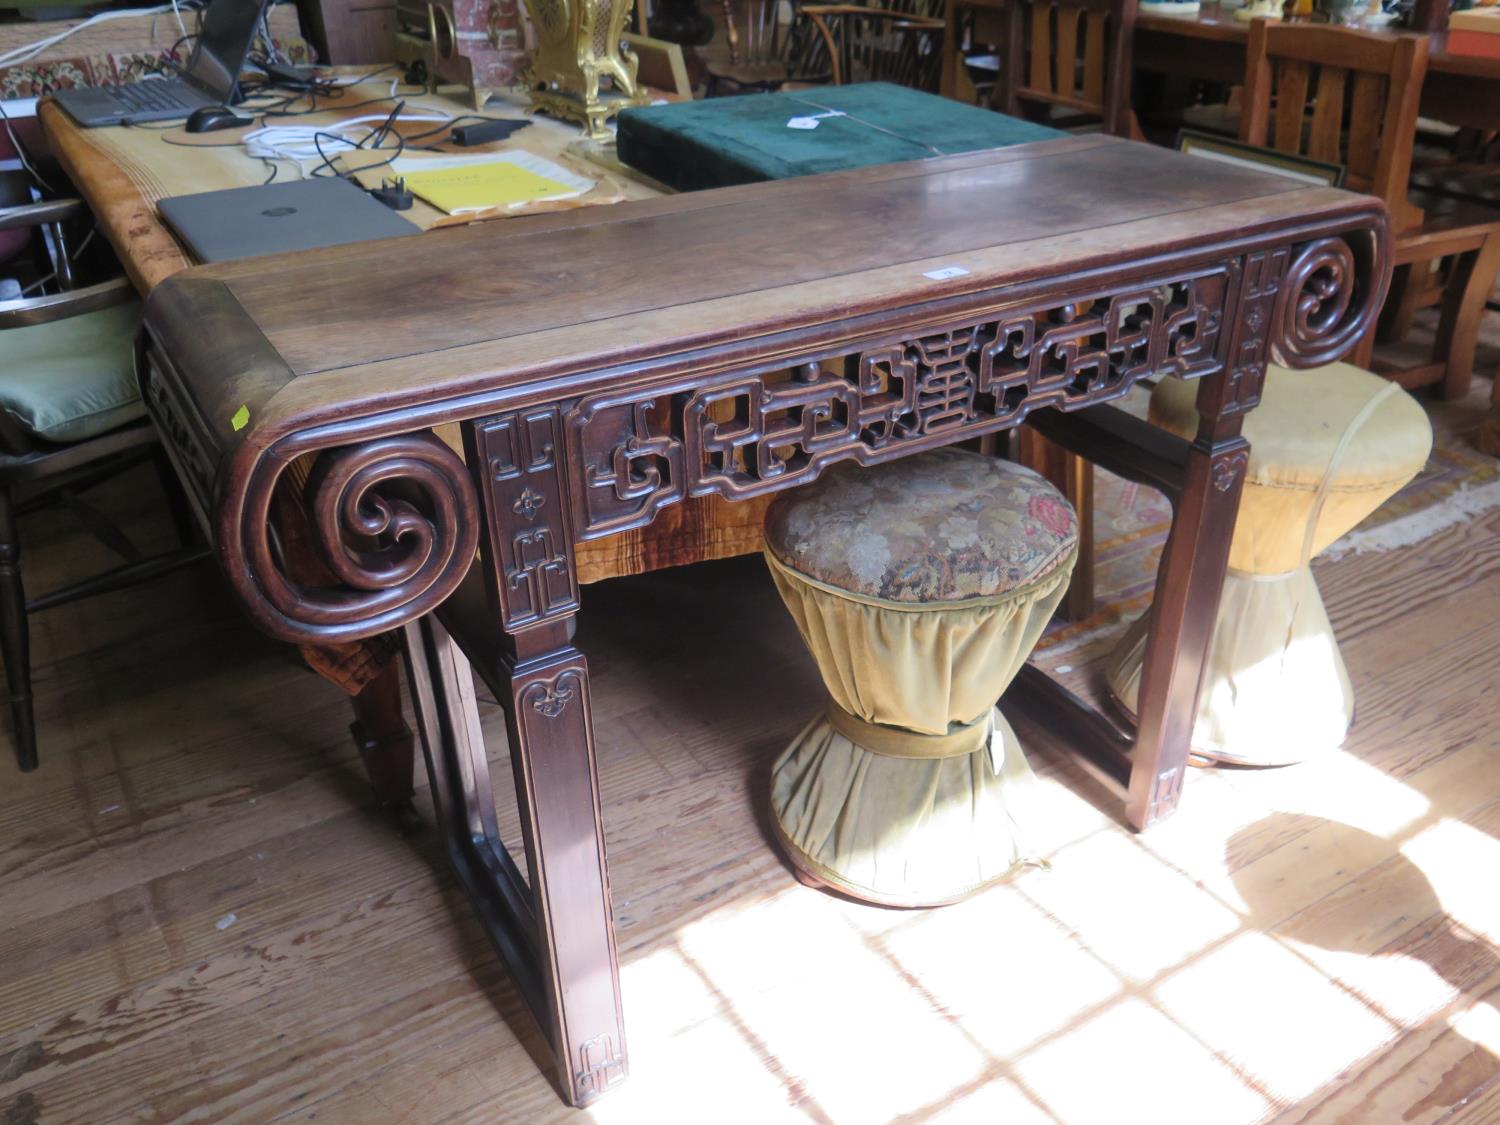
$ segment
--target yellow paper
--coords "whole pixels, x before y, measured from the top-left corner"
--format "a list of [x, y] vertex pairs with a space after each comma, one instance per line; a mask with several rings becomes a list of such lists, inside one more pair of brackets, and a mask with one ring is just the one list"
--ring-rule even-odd
[[466, 211], [476, 211], [577, 194], [577, 189], [509, 162], [494, 161], [456, 165], [449, 168], [410, 172], [404, 175], [408, 189], [435, 207], [451, 214]]

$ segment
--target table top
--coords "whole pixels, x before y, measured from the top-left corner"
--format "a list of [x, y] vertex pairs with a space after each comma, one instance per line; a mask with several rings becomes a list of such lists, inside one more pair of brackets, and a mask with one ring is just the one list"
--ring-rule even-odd
[[262, 448], [292, 429], [522, 387], [542, 393], [565, 378], [571, 391], [621, 387], [687, 352], [734, 347], [792, 329], [804, 340], [821, 325], [845, 325], [862, 314], [977, 294], [1114, 267], [1142, 269], [1187, 250], [1252, 241], [1346, 219], [1352, 227], [1385, 221], [1379, 201], [1097, 135], [998, 150], [437, 231], [418, 239], [368, 243], [196, 268], [157, 287], [148, 303], [147, 325], [178, 371], [220, 451], [248, 442]]
[[[1235, 19], [1234, 9], [1222, 7], [1216, 3], [1204, 3], [1198, 13], [1180, 15], [1142, 11], [1136, 16], [1136, 32], [1159, 33], [1211, 41], [1248, 44], [1250, 22]], [[1500, 81], [1500, 60], [1450, 53], [1446, 49], [1447, 31], [1427, 32], [1430, 38], [1429, 71], [1489, 79]], [[1397, 29], [1385, 32], [1389, 34], [1407, 33]]]
[[[81, 128], [56, 104], [44, 100], [38, 111], [51, 145], [89, 205], [139, 291], [145, 294], [170, 275], [193, 265], [192, 259], [156, 214], [156, 201], [175, 195], [260, 184], [267, 179], [268, 165], [246, 153], [239, 140], [248, 129], [189, 135], [180, 128]], [[489, 117], [530, 120], [532, 124], [503, 142], [463, 149], [444, 144], [440, 150], [467, 154], [522, 150], [542, 155], [596, 181], [596, 188], [577, 200], [529, 206], [512, 214], [604, 204], [659, 195], [660, 190], [614, 165], [601, 163], [575, 126], [527, 113], [523, 96], [502, 95], [492, 99], [483, 114]], [[392, 101], [353, 109], [356, 103], [390, 94], [389, 77], [347, 87], [343, 97], [325, 102], [328, 108], [313, 115], [269, 119], [272, 124], [327, 126], [354, 116], [390, 111]], [[404, 96], [408, 114], [468, 114], [472, 108], [443, 94]], [[472, 221], [464, 216], [448, 216], [420, 201], [405, 216], [424, 228]], [[287, 161], [279, 161], [277, 180], [297, 177]], [[406, 132], [434, 129], [437, 122], [411, 123]], [[339, 75], [370, 68], [333, 68], [326, 73]], [[378, 170], [366, 177], [378, 181]]]

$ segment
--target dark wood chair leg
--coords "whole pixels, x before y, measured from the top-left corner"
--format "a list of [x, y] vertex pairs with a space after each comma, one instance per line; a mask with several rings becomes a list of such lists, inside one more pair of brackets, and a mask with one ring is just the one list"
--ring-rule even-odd
[[1403, 341], [1411, 331], [1415, 317], [1427, 294], [1426, 290], [1431, 284], [1431, 261], [1401, 264], [1395, 267], [1389, 295], [1378, 322], [1377, 332], [1380, 342], [1389, 343]]
[[349, 729], [358, 748], [373, 789], [382, 803], [393, 808], [409, 807], [414, 791], [415, 737], [403, 715], [399, 661], [392, 660], [385, 669], [352, 699], [355, 718]]
[[1484, 314], [1486, 300], [1495, 283], [1497, 271], [1500, 267], [1500, 231], [1492, 231], [1478, 250], [1459, 255], [1454, 264], [1444, 295], [1435, 345], [1435, 358], [1445, 365], [1440, 391], [1441, 397], [1450, 400], [1464, 397], [1470, 390], [1480, 321]]
[[531, 879], [529, 890], [500, 840], [470, 665], [435, 617], [431, 615], [405, 627], [412, 691], [439, 820], [454, 865], [488, 933], [552, 1044], [562, 1095], [571, 1105], [585, 1105], [624, 1079], [627, 1069], [617, 963], [593, 749], [587, 670], [582, 654], [566, 643], [566, 633], [550, 628], [516, 636], [514, 658], [493, 672], [511, 688], [498, 696], [505, 707]]
[[21, 548], [16, 525], [13, 497], [8, 488], [0, 488], [0, 647], [3, 651], [19, 768], [24, 772], [35, 770], [38, 763], [29, 656], [29, 628], [26, 603], [21, 573]]
[[152, 452], [152, 461], [181, 547], [190, 547], [199, 541], [198, 527], [191, 510], [182, 485], [164, 449], [158, 445]]
[[1481, 425], [1478, 437], [1478, 445], [1481, 451], [1493, 456], [1500, 456], [1500, 366], [1493, 372], [1493, 384], [1491, 393], [1489, 410]]

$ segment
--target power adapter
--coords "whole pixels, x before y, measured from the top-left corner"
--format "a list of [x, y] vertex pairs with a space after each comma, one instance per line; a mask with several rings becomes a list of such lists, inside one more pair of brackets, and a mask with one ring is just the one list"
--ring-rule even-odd
[[396, 211], [410, 210], [414, 203], [414, 195], [406, 186], [404, 178], [394, 180], [386, 179], [379, 188], [370, 189], [369, 195]]
[[517, 131], [528, 126], [530, 122], [526, 121], [502, 119], [489, 119], [484, 121], [457, 126], [452, 129], [451, 137], [452, 143], [465, 147], [470, 147], [506, 139]]

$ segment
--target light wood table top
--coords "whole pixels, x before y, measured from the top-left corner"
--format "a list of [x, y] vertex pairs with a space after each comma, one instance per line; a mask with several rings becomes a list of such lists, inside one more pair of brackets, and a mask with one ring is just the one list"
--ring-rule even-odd
[[[261, 184], [268, 178], [270, 165], [248, 154], [239, 140], [249, 129], [190, 135], [181, 128], [110, 127], [82, 129], [57, 104], [44, 100], [38, 112], [52, 148], [90, 206], [136, 287], [144, 295], [171, 275], [193, 264], [190, 256], [156, 214], [156, 201], [176, 195]], [[545, 156], [597, 182], [595, 189], [576, 200], [519, 208], [512, 215], [646, 198], [661, 194], [661, 189], [610, 162], [571, 125], [526, 113], [524, 97], [509, 95], [494, 98], [483, 112], [488, 117], [530, 120], [531, 124], [503, 142], [470, 148], [442, 145], [442, 151], [467, 154], [522, 150]], [[327, 102], [328, 110], [307, 116], [266, 118], [266, 124], [332, 125], [352, 117], [390, 111], [393, 102], [353, 108], [356, 103], [390, 94], [388, 78], [348, 87], [343, 98]], [[408, 115], [448, 114], [457, 117], [473, 111], [446, 95], [404, 96]], [[405, 216], [423, 228], [471, 222], [471, 218], [448, 216], [419, 200]], [[297, 177], [295, 167], [289, 161], [277, 161], [277, 181]], [[416, 133], [437, 127], [438, 122], [412, 122], [402, 131]], [[329, 73], [368, 73], [369, 68], [336, 68]], [[379, 180], [378, 170], [361, 178]], [[410, 156], [434, 154], [408, 150]]]

